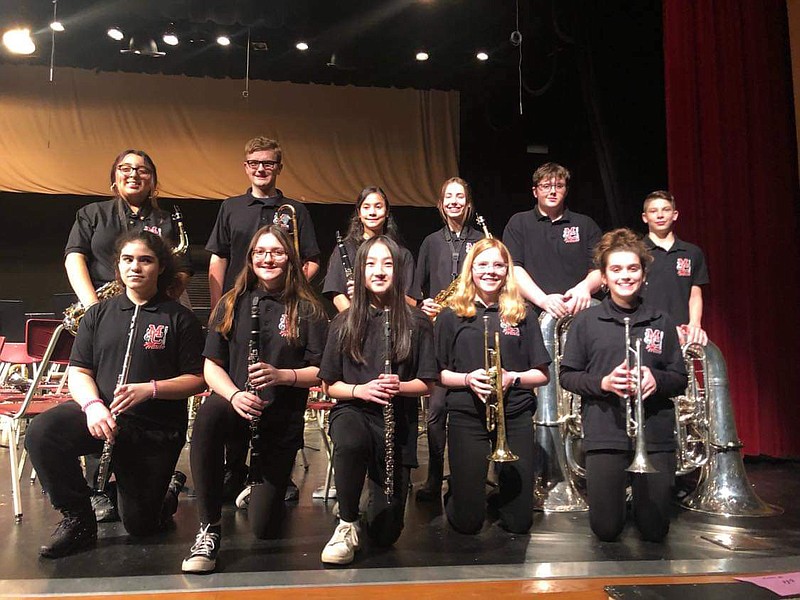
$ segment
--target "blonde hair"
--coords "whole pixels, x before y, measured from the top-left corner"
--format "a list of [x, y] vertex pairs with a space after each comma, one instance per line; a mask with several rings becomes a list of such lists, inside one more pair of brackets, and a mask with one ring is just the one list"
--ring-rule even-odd
[[516, 282], [512, 258], [506, 246], [500, 241], [494, 238], [483, 238], [472, 246], [466, 256], [455, 292], [446, 304], [460, 317], [473, 317], [476, 313], [474, 302], [477, 294], [477, 290], [473, 280], [472, 271], [475, 258], [484, 251], [494, 248], [498, 249], [503, 259], [508, 266], [505, 282], [500, 292], [498, 306], [501, 319], [511, 325], [516, 325], [526, 316], [526, 307]]

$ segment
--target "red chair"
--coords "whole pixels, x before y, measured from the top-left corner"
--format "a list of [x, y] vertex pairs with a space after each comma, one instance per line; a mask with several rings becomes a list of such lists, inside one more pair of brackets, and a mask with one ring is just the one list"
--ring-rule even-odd
[[[19, 523], [22, 519], [22, 509], [19, 482], [27, 457], [23, 444], [20, 454], [21, 424], [59, 404], [72, 400], [68, 394], [54, 393], [52, 384], [48, 390], [47, 376], [52, 365], [67, 365], [74, 339], [72, 335], [64, 332], [63, 324], [59, 320], [31, 319], [26, 326], [26, 339], [24, 352], [19, 348], [22, 344], [5, 344], [0, 355], [3, 360], [13, 360], [15, 364], [25, 364], [32, 367], [34, 374], [26, 393], [0, 393], [0, 421], [8, 430], [10, 463], [12, 482], [12, 495], [15, 521]], [[63, 380], [58, 388], [63, 386]]]

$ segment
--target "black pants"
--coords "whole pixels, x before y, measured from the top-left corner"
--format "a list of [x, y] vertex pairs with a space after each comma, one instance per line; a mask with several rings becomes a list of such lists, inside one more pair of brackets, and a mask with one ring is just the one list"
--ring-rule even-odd
[[445, 446], [446, 442], [446, 430], [447, 418], [445, 398], [447, 389], [436, 384], [428, 401], [427, 424], [427, 433], [429, 453], [428, 482], [433, 484], [440, 483], [443, 477]]
[[654, 474], [631, 474], [625, 470], [632, 460], [632, 452], [609, 450], [605, 451], [595, 450], [586, 453], [587, 492], [590, 511], [590, 524], [593, 532], [603, 541], [615, 541], [622, 531], [626, 520], [626, 487], [630, 483], [633, 494], [633, 514], [636, 525], [645, 541], [662, 541], [669, 531], [671, 490], [673, 486], [676, 461], [675, 452], [648, 452], [649, 460], [658, 472]]
[[[121, 415], [119, 421], [119, 428], [112, 456], [112, 466], [117, 482], [118, 509], [123, 525], [129, 534], [139, 536], [152, 534], [161, 529], [165, 519], [173, 514], [177, 508], [176, 496], [167, 490], [185, 440], [185, 430], [157, 430]], [[77, 403], [71, 402], [56, 407], [35, 418], [26, 432], [26, 448], [43, 486], [55, 508], [64, 511], [91, 511], [90, 490], [82, 473], [79, 457], [102, 451], [103, 442], [92, 437], [86, 425], [86, 419]]]
[[404, 524], [404, 514], [410, 478], [410, 466], [402, 465], [400, 447], [395, 445], [394, 489], [391, 499], [387, 498], [384, 489], [385, 459], [385, 443], [383, 422], [352, 403], [338, 406], [332, 413], [330, 420], [330, 435], [333, 442], [333, 456], [335, 483], [341, 519], [348, 522], [356, 522], [359, 516], [359, 502], [365, 478], [368, 478], [368, 504], [366, 518], [366, 531], [371, 540], [378, 546], [390, 546], [400, 537]]
[[[279, 535], [284, 515], [284, 498], [295, 456], [303, 442], [303, 411], [277, 411], [273, 405], [262, 413], [261, 424], [261, 440], [262, 484], [253, 486], [248, 507], [248, 517], [254, 535], [259, 538], [272, 538]], [[224, 463], [226, 442], [249, 439], [249, 423], [236, 413], [232, 405], [218, 394], [211, 394], [200, 407], [195, 419], [190, 454], [192, 472], [196, 490], [200, 523], [215, 523], [220, 519], [223, 499]]]
[[[489, 461], [487, 457], [491, 452], [497, 434], [487, 432], [484, 418], [462, 412], [450, 411], [449, 415], [448, 434], [448, 453], [450, 468], [449, 490], [445, 497], [445, 509], [448, 520], [453, 528], [462, 533], [475, 534], [482, 528], [486, 514], [486, 501], [485, 484]], [[532, 525], [533, 497], [533, 435], [532, 410], [527, 410], [522, 413], [506, 420], [508, 448], [520, 458], [516, 461], [500, 463], [499, 473], [498, 508], [501, 526], [512, 533], [526, 533]]]

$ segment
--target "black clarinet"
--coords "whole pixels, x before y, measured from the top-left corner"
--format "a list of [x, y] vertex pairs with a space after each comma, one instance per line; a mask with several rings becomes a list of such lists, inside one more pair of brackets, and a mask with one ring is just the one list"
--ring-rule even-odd
[[[249, 423], [250, 435], [250, 463], [247, 484], [252, 485], [262, 484], [260, 422], [260, 416], [253, 416]], [[260, 342], [259, 299], [257, 295], [252, 298], [251, 311], [251, 330], [248, 345], [248, 367], [259, 362], [260, 358], [259, 346]], [[249, 372], [248, 379], [245, 385], [245, 391], [258, 395], [258, 391], [250, 381]]]
[[336, 243], [339, 250], [343, 269], [347, 280], [351, 282], [354, 278], [354, 273], [352, 263], [349, 256], [343, 239], [340, 234], [340, 230], [336, 230]]
[[[107, 439], [104, 444], [98, 466], [95, 493], [104, 493], [110, 476], [110, 466], [114, 444], [114, 440]], [[121, 371], [118, 376], [116, 386], [117, 388], [127, 383], [130, 368], [133, 340], [135, 338], [140, 305], [136, 304], [130, 323], [126, 350]]]
[[[391, 398], [383, 408], [384, 427], [385, 457], [386, 471], [385, 469], [384, 492], [388, 499], [392, 499], [394, 488], [394, 478], [395, 458], [394, 454], [395, 420]], [[384, 374], [391, 374], [392, 370], [391, 363], [392, 350], [390, 312], [389, 308], [384, 308], [384, 338], [385, 344], [384, 367]]]

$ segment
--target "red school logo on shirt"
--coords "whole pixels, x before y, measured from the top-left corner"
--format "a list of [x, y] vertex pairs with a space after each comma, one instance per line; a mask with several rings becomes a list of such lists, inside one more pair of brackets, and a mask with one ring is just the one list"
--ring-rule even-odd
[[662, 354], [662, 348], [664, 331], [651, 328], [646, 328], [644, 334], [644, 342], [646, 351], [652, 354]]
[[168, 325], [159, 325], [149, 324], [147, 330], [144, 335], [144, 349], [149, 350], [163, 350], [165, 347], [166, 339], [169, 327]]
[[144, 230], [159, 236], [161, 236], [162, 231], [160, 227], [154, 226], [144, 226], [143, 228]]
[[677, 275], [683, 277], [687, 277], [691, 276], [691, 258], [677, 258], [676, 263], [676, 269]]
[[576, 243], [580, 242], [579, 226], [574, 226], [570, 227], [566, 227], [563, 229], [562, 236], [565, 243]]
[[466, 242], [465, 245], [465, 253], [468, 253], [474, 244], [474, 242]]
[[519, 337], [520, 333], [519, 328], [511, 325], [507, 323], [501, 319], [500, 325], [503, 335], [510, 336], [514, 336]]
[[280, 318], [278, 326], [279, 333], [281, 337], [287, 338], [290, 335], [287, 329], [286, 318], [287, 320], [286, 313], [283, 313]]

